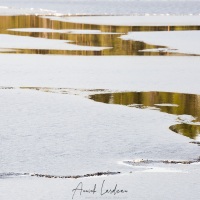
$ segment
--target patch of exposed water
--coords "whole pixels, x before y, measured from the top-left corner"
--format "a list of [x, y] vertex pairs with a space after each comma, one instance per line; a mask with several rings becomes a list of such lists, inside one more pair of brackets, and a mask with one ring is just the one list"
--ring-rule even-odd
[[[156, 110], [170, 114], [177, 115], [177, 120], [178, 124], [172, 125], [168, 128], [176, 133], [181, 134], [195, 140], [200, 141], [200, 95], [192, 94], [177, 93], [167, 92], [121, 92], [113, 93], [113, 91], [102, 89], [85, 89], [63, 88], [39, 87], [21, 87], [17, 88], [13, 87], [5, 87], [1, 86], [0, 89], [19, 89], [38, 90], [36, 91], [55, 93], [62, 94], [79, 95], [88, 98], [97, 102], [100, 102], [108, 104], [116, 104], [143, 109], [147, 109]], [[199, 142], [190, 142], [192, 143], [200, 145]]]
[[[177, 93], [167, 92], [123, 92], [121, 93], [110, 93], [90, 95], [89, 98], [95, 101], [110, 104], [114, 104], [125, 105], [131, 107], [141, 108], [142, 109], [149, 108], [161, 111], [166, 113], [175, 115], [179, 115], [178, 119], [178, 124], [173, 125], [168, 128], [173, 131], [177, 133], [181, 134], [190, 138], [198, 140], [200, 133], [200, 124], [197, 122], [200, 122], [200, 95], [190, 94]], [[193, 118], [191, 117], [188, 121], [188, 115], [195, 117]]]
[[[112, 47], [109, 49], [105, 49], [100, 51], [94, 50], [58, 50], [50, 49], [30, 48], [32, 47], [26, 49], [22, 48], [11, 48], [7, 49], [3, 46], [0, 46], [0, 53], [29, 54], [44, 54], [67, 55], [129, 55], [152, 56], [164, 56], [195, 55], [193, 54], [184, 54], [176, 52], [171, 52], [165, 51], [165, 49], [169, 50], [169, 48], [165, 46], [153, 45], [142, 42], [141, 41], [123, 40], [119, 37], [124, 34], [135, 31], [169, 31], [192, 30], [200, 30], [200, 26], [120, 26], [98, 25], [65, 22], [53, 20], [37, 16], [27, 15], [29, 16], [0, 16], [0, 34], [6, 34], [18, 36], [23, 36], [35, 38], [40, 38], [52, 40], [52, 39], [57, 40], [69, 41], [73, 44], [78, 46], [97, 47]], [[152, 51], [154, 52], [142, 51], [146, 49], [163, 49], [160, 51]], [[48, 29], [48, 31], [42, 31], [39, 29]], [[25, 28], [28, 31], [24, 31]], [[77, 30], [73, 31], [70, 30]]]

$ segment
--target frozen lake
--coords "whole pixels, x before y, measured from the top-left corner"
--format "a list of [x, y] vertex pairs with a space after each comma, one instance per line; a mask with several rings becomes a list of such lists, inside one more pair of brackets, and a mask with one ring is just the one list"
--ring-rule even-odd
[[[200, 16], [200, 1], [154, 1], [114, 0], [106, 1], [102, 0], [48, 1], [39, 0], [32, 2], [27, 0], [21, 1], [9, 0], [0, 2], [0, 106], [0, 199], [11, 200], [25, 200], [106, 199], [135, 199], [139, 200], [182, 199], [198, 199], [200, 188], [199, 154], [200, 128], [200, 101], [199, 74], [200, 50], [199, 46]], [[86, 192], [73, 192], [75, 188], [81, 185]], [[102, 16], [70, 16], [67, 14], [82, 15], [104, 15]], [[121, 192], [116, 193], [112, 191], [117, 189]]]

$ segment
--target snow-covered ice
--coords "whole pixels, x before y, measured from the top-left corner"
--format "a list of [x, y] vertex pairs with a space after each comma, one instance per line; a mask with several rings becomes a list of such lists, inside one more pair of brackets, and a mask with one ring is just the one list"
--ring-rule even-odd
[[5, 48], [12, 49], [10, 48], [17, 49], [35, 49], [62, 50], [78, 50], [99, 51], [104, 49], [108, 49], [111, 47], [101, 47], [87, 46], [83, 46], [71, 44], [68, 43], [73, 41], [59, 40], [47, 39], [19, 36], [8, 35], [4, 34], [0, 34], [0, 41], [1, 39], [0, 48], [3, 49], [7, 49]]
[[173, 16], [169, 15], [171, 16], [82, 16], [54, 17], [56, 16], [45, 17], [54, 20], [69, 22], [78, 23], [90, 24], [107, 25], [114, 25], [118, 26], [122, 25], [127, 26], [186, 26], [190, 26], [194, 25], [195, 26], [200, 25], [200, 17], [199, 15], [195, 16]]
[[108, 89], [122, 91], [157, 91], [176, 92], [200, 94], [199, 82], [199, 67], [200, 57], [196, 56], [192, 56], [184, 57], [180, 56], [176, 57], [153, 57], [146, 57], [138, 56], [134, 57], [128, 56], [122, 56], [118, 57], [114, 56], [107, 56], [99, 57], [91, 56], [87, 57], [81, 56], [78, 57], [74, 56], [26, 55], [0, 55], [1, 64], [0, 67], [1, 72], [0, 85], [3, 86], [33, 86], [63, 88], [94, 89]]
[[[1, 172], [21, 172], [65, 175], [90, 173], [100, 171], [120, 171], [126, 174], [133, 170], [132, 174], [109, 177], [80, 179], [88, 186], [98, 180], [98, 184], [105, 178], [106, 181], [111, 180], [109, 187], [114, 184], [123, 182], [122, 187], [129, 189], [127, 199], [132, 199], [134, 193], [140, 199], [144, 199], [159, 184], [150, 179], [159, 181], [171, 177], [166, 183], [170, 183], [180, 185], [183, 180], [187, 179], [187, 187], [197, 182], [192, 194], [195, 198], [198, 194], [198, 165], [182, 166], [152, 166], [136, 168], [119, 164], [120, 161], [140, 158], [153, 159], [181, 159], [186, 160], [196, 159], [199, 155], [199, 146], [190, 143], [190, 139], [177, 134], [169, 130], [169, 126], [176, 123], [178, 117], [152, 110], [143, 110], [116, 105], [108, 105], [94, 102], [81, 96], [77, 96], [15, 88], [17, 89], [0, 89], [1, 111], [0, 116], [1, 138]], [[0, 86], [28, 86], [44, 86], [56, 88], [74, 88], [122, 90], [143, 90], [173, 91], [193, 93], [199, 93], [198, 80], [198, 69], [199, 57], [144, 57], [96, 57], [58, 56], [26, 55], [5, 55], [0, 55], [1, 59], [0, 69], [1, 73]], [[24, 177], [24, 178], [1, 179], [1, 198], [12, 199], [7, 186], [14, 188], [16, 198], [39, 198], [41, 194], [44, 199], [57, 199], [71, 198], [71, 189], [78, 184], [79, 180], [56, 180]], [[146, 181], [152, 186], [142, 194], [142, 189], [145, 185], [141, 179]], [[152, 196], [152, 199], [159, 199], [161, 194], [167, 195], [168, 187], [160, 192], [158, 197]], [[54, 185], [53, 195], [51, 195], [49, 188], [53, 181]], [[182, 197], [182, 193], [175, 193], [174, 198]], [[140, 183], [133, 191], [132, 185]], [[19, 192], [20, 188], [24, 188], [23, 192]], [[179, 76], [179, 84], [176, 83]], [[149, 172], [144, 174], [140, 171]], [[40, 192], [39, 186], [41, 190], [47, 192]], [[189, 195], [186, 191], [184, 195]], [[189, 71], [191, 76], [188, 76]]]
[[176, 116], [171, 115], [149, 110], [148, 111], [139, 109], [113, 105], [106, 105], [94, 102], [83, 97], [28, 90], [16, 89], [7, 90], [3, 89], [0, 94], [2, 108], [0, 116], [1, 136], [1, 172], [31, 172], [67, 175], [88, 173], [97, 171], [120, 170], [116, 162], [125, 159], [132, 159], [138, 157], [168, 159], [194, 159], [198, 157], [199, 147], [189, 143], [190, 139], [183, 137], [172, 132], [167, 128], [176, 122]]
[[[146, 110], [123, 106], [98, 103], [84, 97], [89, 90], [100, 89], [111, 92], [120, 91], [161, 91], [200, 94], [199, 81], [199, 56], [155, 56], [151, 57], [139, 56], [70, 56], [14, 54], [14, 49], [95, 50], [101, 50], [107, 48], [74, 45], [66, 41], [0, 34], [0, 137], [0, 200], [33, 200], [59, 200], [72, 199], [72, 191], [81, 181], [86, 189], [93, 189], [96, 183], [97, 194], [81, 194], [77, 193], [74, 199], [92, 199], [119, 198], [143, 200], [178, 199], [198, 199], [200, 194], [200, 178], [199, 163], [186, 165], [180, 164], [151, 164], [147, 166], [134, 166], [123, 163], [127, 160], [144, 159], [161, 160], [193, 160], [199, 158], [199, 146], [191, 143], [191, 139], [175, 133], [168, 127], [179, 122], [192, 123], [193, 117], [185, 115], [177, 116], [150, 109]], [[0, 1], [0, 15], [29, 14], [53, 14], [52, 20], [66, 21], [80, 23], [111, 25], [152, 26], [198, 26], [200, 1], [133, 1], [97, 0], [93, 2], [86, 0], [48, 2], [41, 0], [20, 2], [15, 0]], [[148, 32], [129, 33], [120, 39], [139, 40], [178, 49], [179, 52], [199, 54], [199, 31], [179, 31], [175, 32]], [[37, 173], [55, 175], [80, 175], [107, 170], [122, 173], [118, 175], [76, 179], [44, 178], [25, 176], [20, 176], [20, 173]], [[103, 180], [105, 180], [106, 189], [114, 189], [116, 183], [118, 188], [128, 190], [126, 194], [101, 196], [100, 192]], [[54, 17], [60, 14], [110, 14], [119, 15], [124, 13], [135, 16], [85, 17]], [[62, 33], [67, 30], [34, 29], [16, 29], [12, 31], [51, 32]], [[74, 34], [105, 34], [97, 30], [70, 30]], [[30, 87], [45, 87], [53, 89], [37, 91]], [[58, 91], [67, 88], [67, 94]], [[150, 16], [137, 16], [146, 14]], [[6, 54], [12, 50], [12, 54]], [[163, 14], [167, 16], [159, 16]]]
[[[153, 32], [130, 32], [126, 35], [121, 36], [121, 39], [130, 40], [143, 41], [146, 43], [158, 45], [163, 45], [168, 47], [169, 48], [165, 50], [168, 52], [179, 52], [183, 53], [196, 54], [200, 55], [200, 35], [199, 31], [167, 31], [157, 32], [151, 31]], [[144, 51], [155, 51], [156, 49], [144, 49]], [[162, 49], [157, 49], [157, 51], [159, 51]]]
[[[25, 179], [21, 178], [17, 179], [6, 179], [0, 182], [1, 191], [0, 196], [1, 199], [11, 200], [15, 199], [20, 200], [24, 199], [29, 200], [37, 199], [52, 200], [58, 199], [61, 200], [72, 199], [73, 194], [72, 190], [76, 188], [81, 181], [83, 184], [83, 189], [94, 189], [94, 185], [96, 184], [96, 193], [82, 193], [81, 197], [79, 192], [77, 192], [74, 197], [74, 199], [94, 199], [96, 198], [101, 200], [110, 198], [113, 199], [124, 199], [133, 200], [131, 199], [144, 200], [148, 199], [151, 200], [158, 200], [162, 199], [166, 200], [185, 199], [183, 200], [194, 199], [198, 199], [199, 195], [199, 181], [200, 175], [197, 173], [172, 173], [168, 172], [162, 173], [139, 173], [135, 173], [119, 176], [115, 176], [92, 178], [74, 180], [52, 179], [33, 178]], [[128, 193], [115, 195], [110, 195], [108, 194], [101, 196], [101, 190], [102, 184], [105, 179], [104, 186], [102, 192], [105, 192], [105, 189], [113, 189], [117, 183], [117, 189], [123, 189], [128, 191]]]

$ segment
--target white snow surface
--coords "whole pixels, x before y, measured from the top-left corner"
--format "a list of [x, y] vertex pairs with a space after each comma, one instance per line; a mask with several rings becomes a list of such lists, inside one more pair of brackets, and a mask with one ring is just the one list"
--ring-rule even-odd
[[[100, 171], [128, 171], [127, 166], [119, 165], [119, 161], [141, 158], [146, 159], [176, 159], [191, 160], [199, 157], [199, 146], [189, 143], [190, 139], [169, 131], [169, 126], [176, 123], [177, 116], [170, 115], [153, 110], [143, 110], [116, 105], [108, 105], [91, 101], [80, 96], [68, 95], [21, 89], [0, 89], [1, 110], [0, 117], [1, 136], [2, 138], [0, 148], [2, 157], [0, 172], [29, 172], [65, 175], [90, 173]], [[199, 57], [145, 57], [145, 59], [141, 57], [93, 57], [59, 56], [25, 55], [6, 55], [0, 55], [1, 86], [36, 86], [62, 88], [102, 89], [140, 91], [171, 91], [178, 92], [199, 93], [198, 80], [198, 70]], [[191, 76], [188, 76], [189, 71]]]
[[[51, 179], [30, 177], [0, 178], [0, 199], [5, 200], [39, 199], [48, 200], [59, 200], [72, 199], [72, 190], [82, 181], [85, 189], [93, 189], [96, 183], [98, 192], [93, 196], [89, 194], [77, 195], [75, 199], [89, 199], [121, 198], [143, 200], [148, 199], [152, 200], [199, 199], [200, 179], [199, 164], [183, 165], [152, 165], [134, 167], [130, 165], [124, 165], [118, 164], [125, 160], [141, 159], [164, 160], [192, 160], [199, 157], [199, 146], [190, 143], [190, 139], [169, 130], [169, 126], [177, 123], [177, 117], [181, 120], [186, 121], [192, 120], [192, 116], [176, 116], [154, 110], [143, 110], [117, 105], [109, 105], [95, 102], [81, 96], [46, 92], [24, 89], [4, 89], [0, 88], [0, 133], [1, 137], [0, 144], [1, 160], [0, 173], [15, 172], [23, 172], [63, 175], [80, 175], [102, 171], [122, 171], [122, 175], [77, 179]], [[0, 54], [0, 86], [9, 86], [13, 87], [30, 86], [62, 88], [109, 89], [113, 91], [164, 91], [200, 94], [199, 83], [199, 66], [200, 60], [199, 56], [169, 57], [134, 57], [118, 56], [102, 57], [31, 55], [7, 54]], [[44, 47], [60, 49], [65, 41], [51, 41], [52, 46], [46, 43], [44, 39], [37, 39], [25, 37], [1, 35], [1, 49], [5, 48]], [[100, 196], [99, 191], [103, 180], [106, 180], [106, 189], [113, 189], [117, 183], [119, 188], [128, 190], [128, 194], [116, 196]], [[167, 45], [172, 44], [167, 40]]]
[[134, 26], [182, 26], [191, 25], [189, 26], [196, 25], [200, 25], [200, 16], [78, 16], [58, 17], [53, 16], [51, 17], [46, 17], [55, 20], [70, 22], [79, 23], [89, 24], [108, 25], [115, 25]]
[[0, 34], [0, 41], [1, 41], [0, 45], [0, 49], [8, 48], [11, 49], [11, 48], [16, 49], [35, 49], [62, 50], [78, 50], [99, 51], [104, 49], [108, 49], [111, 47], [102, 47], [86, 46], [82, 46], [78, 45], [70, 44], [67, 42], [72, 42], [74, 41], [64, 40], [59, 40], [49, 39], [37, 38], [22, 36], [17, 36], [2, 34]]
[[0, 86], [27, 86], [54, 87], [69, 88], [92, 89], [107, 89], [125, 91], [161, 91], [189, 93], [200, 94], [199, 81], [199, 67], [200, 57], [196, 56], [188, 56], [184, 57], [180, 56], [176, 57], [170, 57], [154, 56], [150, 57], [132, 56], [104, 56], [100, 57], [90, 56], [85, 57], [81, 56], [77, 57], [73, 56], [25, 55], [11, 55], [1, 54], [0, 57], [1, 62], [0, 67], [1, 74], [0, 77]]
[[[179, 52], [183, 53], [196, 54], [200, 55], [200, 31], [163, 31], [161, 32], [130, 32], [126, 35], [123, 35], [119, 38], [126, 40], [131, 40], [142, 41], [149, 44], [160, 45], [166, 46], [169, 48], [164, 51], [171, 52]], [[155, 51], [156, 49], [144, 49], [144, 51]], [[162, 49], [157, 49], [157, 51], [159, 51]]]
[[[1, 191], [0, 196], [1, 199], [11, 200], [15, 199], [16, 200], [20, 200], [24, 199], [29, 200], [37, 199], [52, 200], [68, 200], [72, 199], [73, 194], [72, 190], [76, 188], [81, 181], [83, 184], [83, 189], [93, 189], [96, 183], [96, 194], [88, 193], [82, 193], [81, 197], [79, 192], [75, 194], [74, 199], [102, 199], [100, 200], [109, 199], [124, 199], [133, 200], [133, 198], [139, 200], [161, 200], [159, 199], [168, 200], [175, 200], [180, 199], [184, 200], [193, 199], [198, 199], [199, 195], [199, 181], [200, 177], [199, 173], [141, 173], [137, 172], [139, 173], [135, 173], [119, 176], [113, 176], [93, 178], [81, 179], [73, 180], [53, 179], [33, 178], [5, 179], [0, 182]], [[124, 194], [110, 195], [108, 194], [101, 196], [101, 190], [102, 184], [105, 179], [103, 190], [104, 193], [106, 189], [113, 189], [117, 183], [117, 188], [121, 190], [121, 189], [129, 191]], [[12, 196], [10, 191], [12, 187]]]
[[[169, 126], [175, 123], [177, 116], [150, 110], [144, 110], [116, 105], [108, 105], [91, 101], [80, 96], [67, 95], [20, 89], [7, 90], [3, 89], [0, 92], [1, 111], [0, 115], [1, 139], [0, 152], [1, 150], [1, 161], [0, 172], [21, 172], [38, 173], [58, 175], [73, 175], [91, 173], [99, 171], [117, 171], [126, 172], [133, 167], [128, 167], [118, 164], [119, 161], [130, 160], [139, 158], [159, 160], [173, 159], [178, 160], [191, 160], [196, 159], [199, 155], [199, 146], [189, 143], [190, 139], [177, 134], [169, 130]], [[179, 166], [168, 166], [174, 168]]]

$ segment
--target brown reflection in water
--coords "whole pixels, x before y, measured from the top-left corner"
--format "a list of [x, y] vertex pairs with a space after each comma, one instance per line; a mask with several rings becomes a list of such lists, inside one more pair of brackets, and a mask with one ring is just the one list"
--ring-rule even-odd
[[186, 124], [182, 123], [184, 124], [178, 124], [170, 126], [169, 128], [173, 131], [177, 133], [181, 134], [190, 138], [195, 139], [200, 133], [200, 125]]
[[[194, 121], [200, 121], [200, 95], [190, 94], [177, 93], [165, 92], [125, 92], [121, 93], [117, 93], [97, 94], [89, 96], [89, 98], [95, 101], [110, 104], [117, 104], [136, 107], [139, 108], [143, 108], [150, 107], [159, 108], [160, 111], [163, 112], [176, 115], [182, 115], [184, 114], [191, 115], [197, 119]], [[178, 124], [170, 127], [171, 131], [182, 134], [193, 139], [195, 139], [200, 132], [200, 125]]]
[[[88, 46], [109, 47], [113, 48], [100, 51], [77, 51], [55, 50], [27, 49], [18, 49], [17, 53], [40, 54], [52, 54], [75, 55], [168, 55], [185, 55], [180, 53], [158, 52], [139, 52], [139, 50], [148, 49], [167, 48], [164, 46], [152, 45], [142, 42], [137, 41], [123, 40], [119, 38], [122, 34], [126, 34], [131, 31], [160, 31], [193, 30], [200, 30], [200, 26], [170, 26], [172, 27], [164, 26], [117, 26], [99, 25], [95, 25], [75, 23], [63, 22], [40, 17], [38, 16], [0, 16], [0, 34], [7, 34], [21, 36], [28, 36], [32, 37], [41, 38], [63, 40], [71, 40], [73, 44], [80, 45]], [[99, 30], [102, 32], [107, 32], [107, 34], [84, 34], [62, 33], [30, 32], [10, 31], [7, 29], [13, 29], [16, 28], [46, 28], [54, 30], [66, 29], [91, 30]]]

